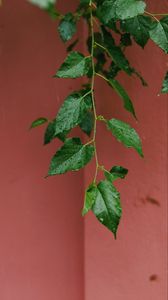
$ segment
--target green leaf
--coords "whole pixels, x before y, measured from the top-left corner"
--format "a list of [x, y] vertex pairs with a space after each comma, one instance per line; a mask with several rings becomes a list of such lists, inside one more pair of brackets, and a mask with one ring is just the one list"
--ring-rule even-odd
[[35, 5], [41, 9], [45, 10], [50, 16], [53, 20], [56, 20], [60, 15], [60, 14], [55, 7], [56, 0], [27, 0], [29, 3], [30, 1], [30, 3]]
[[161, 91], [161, 93], [168, 93], [168, 72], [167, 72], [164, 79]]
[[125, 168], [121, 166], [113, 166], [111, 170], [110, 169], [110, 173], [119, 178], [124, 179], [125, 177], [128, 173], [128, 169]]
[[112, 20], [109, 21], [107, 25], [106, 23], [106, 27], [107, 27], [113, 30], [115, 33], [120, 34], [122, 33], [118, 30], [117, 25], [118, 25], [117, 21], [116, 21], [112, 19]]
[[104, 174], [107, 179], [108, 180], [112, 182], [119, 178], [124, 179], [128, 172], [128, 169], [124, 168], [121, 166], [115, 166], [109, 171], [105, 170], [104, 173]]
[[53, 4], [49, 4], [49, 6], [45, 9], [52, 19], [55, 20], [60, 16], [60, 14], [55, 7], [55, 5]]
[[127, 59], [122, 51], [120, 47], [116, 46], [112, 46], [110, 49], [108, 46], [108, 50], [115, 63], [119, 66], [118, 67], [125, 71], [128, 75], [131, 75], [132, 73], [132, 68], [131, 68]]
[[91, 0], [80, 0], [80, 5], [83, 5], [81, 6], [85, 5], [89, 5], [90, 1]]
[[[97, 57], [98, 55], [104, 53], [103, 49], [95, 45], [97, 44], [95, 43], [102, 44], [103, 40], [102, 39], [102, 35], [98, 32], [94, 32], [94, 40], [95, 44], [94, 49], [94, 57], [98, 58]], [[87, 40], [87, 44], [89, 53], [91, 53], [92, 49], [92, 38], [90, 35]]]
[[107, 73], [107, 77], [113, 79], [116, 77], [121, 70], [114, 62], [112, 62], [109, 68], [109, 71], [106, 73], [105, 71], [105, 76]]
[[58, 138], [62, 141], [65, 141], [66, 137], [69, 132], [70, 131], [65, 131], [56, 135], [55, 132], [55, 122], [53, 121], [49, 123], [45, 132], [44, 137], [44, 145], [45, 145], [51, 142], [54, 138]]
[[122, 47], [123, 46], [127, 47], [132, 45], [132, 41], [129, 33], [125, 33], [121, 35], [120, 43]]
[[47, 122], [48, 122], [48, 119], [46, 118], [41, 117], [43, 118], [39, 118], [33, 121], [30, 127], [30, 128], [34, 128], [38, 126], [42, 125]]
[[143, 49], [144, 47], [148, 41], [150, 36], [149, 35], [149, 31], [151, 27], [152, 22], [150, 17], [144, 16], [136, 16], [136, 17], [122, 21], [121, 25], [122, 29], [123, 30], [130, 33], [134, 38], [134, 39], [138, 45], [139, 44]]
[[85, 195], [84, 206], [82, 212], [82, 214], [83, 216], [87, 214], [92, 208], [94, 203], [95, 203], [98, 191], [97, 192], [97, 188], [95, 184], [91, 184], [87, 190], [86, 189]]
[[160, 20], [161, 23], [163, 27], [167, 37], [168, 39], [168, 16], [165, 17], [161, 19]]
[[140, 14], [143, 14], [145, 9], [146, 5], [144, 1], [134, 0], [105, 0], [99, 7], [97, 11], [97, 15], [100, 20], [106, 25], [108, 25], [108, 24], [112, 19], [115, 20], [117, 19], [122, 20], [128, 19], [136, 16]]
[[93, 129], [94, 123], [94, 119], [93, 112], [89, 111], [87, 111], [85, 115], [84, 115], [80, 124], [79, 125], [83, 132], [87, 134], [89, 136], [90, 136]]
[[97, 61], [95, 65], [95, 72], [99, 73], [97, 72], [103, 72], [103, 68], [105, 64], [107, 61], [104, 53], [99, 53], [101, 54], [98, 54], [96, 58], [97, 58]]
[[[103, 49], [96, 44], [102, 44], [103, 42], [102, 36], [99, 32], [95, 32], [94, 35], [94, 43], [95, 41], [94, 50], [94, 56], [97, 60], [97, 62], [95, 64], [95, 71], [98, 72], [103, 69], [104, 64], [105, 66], [106, 61], [105, 52], [104, 54], [104, 49]], [[91, 53], [92, 43], [92, 38], [90, 35], [87, 40], [87, 44], [89, 53]], [[92, 70], [91, 71], [92, 73]]]
[[51, 142], [51, 141], [54, 137], [55, 130], [54, 123], [52, 122], [50, 122], [47, 127], [44, 135], [44, 145], [45, 145]]
[[97, 5], [97, 6], [101, 5], [104, 1], [105, 0], [95, 0], [95, 2]]
[[111, 231], [112, 231], [116, 239], [116, 234], [117, 230], [120, 220], [122, 212], [120, 201], [120, 195], [112, 183], [107, 180], [103, 180], [105, 181], [102, 181], [98, 184], [97, 189], [96, 199], [93, 205], [92, 210], [95, 215], [100, 222], [104, 225]]
[[74, 19], [74, 17], [72, 13], [67, 13], [63, 18], [60, 23], [58, 27], [58, 29], [60, 36], [63, 41], [64, 42], [65, 42], [71, 39], [75, 33], [76, 31], [76, 23]]
[[[102, 72], [109, 78], [110, 78], [114, 79], [121, 70], [113, 61], [111, 64], [108, 72]], [[139, 78], [143, 86], [148, 86], [147, 82], [145, 80], [139, 72], [134, 68], [130, 68], [130, 71], [138, 77], [138, 80]]]
[[91, 57], [84, 57], [84, 55], [78, 52], [74, 51], [69, 54], [68, 55], [64, 62], [59, 69], [54, 77], [65, 78], [75, 78], [87, 75], [88, 72], [91, 64]]
[[[107, 30], [106, 30], [105, 26], [101, 26], [102, 34], [102, 44], [104, 45], [101, 45], [105, 48], [106, 48], [106, 46], [109, 48], [113, 46], [115, 46], [115, 41], [111, 33], [112, 32], [110, 32]], [[109, 56], [110, 56], [110, 55], [108, 52]], [[107, 49], [103, 49], [105, 50]]]
[[133, 104], [130, 98], [125, 90], [117, 80], [113, 79], [108, 79], [110, 84], [113, 88], [118, 94], [122, 99], [124, 104], [124, 108], [131, 113], [132, 113], [132, 115], [136, 118], [135, 110], [134, 109]]
[[142, 146], [142, 144], [138, 134], [137, 133], [131, 126], [124, 122], [116, 119], [112, 119], [108, 121], [107, 122], [107, 127], [112, 133], [116, 138], [118, 141], [122, 142], [125, 146], [129, 148], [133, 148], [138, 152], [141, 157], [143, 157]]
[[123, 20], [131, 18], [136, 16], [140, 14], [143, 14], [145, 9], [146, 5], [144, 1], [134, 0], [116, 0], [116, 17], [121, 20]]
[[167, 53], [168, 53], [168, 19], [163, 18], [160, 22], [154, 22], [151, 30], [149, 31], [150, 37], [159, 47]]
[[54, 137], [54, 131], [55, 133], [54, 124], [53, 122], [50, 122], [47, 127], [44, 135], [44, 145], [45, 145], [51, 142], [51, 141]]
[[133, 68], [132, 72], [133, 70], [133, 74], [134, 74], [140, 79], [141, 83], [144, 87], [147, 87], [148, 85], [146, 81], [142, 76], [137, 70]]
[[103, 35], [104, 39], [104, 41], [103, 48], [104, 46], [106, 50], [113, 60], [118, 67], [123, 70], [129, 75], [133, 74], [132, 73], [132, 68], [131, 68], [127, 59], [122, 51], [120, 47], [115, 45], [114, 40], [111, 34], [103, 27], [102, 26]]
[[52, 159], [50, 165], [48, 173], [49, 176], [66, 173], [68, 171], [76, 171], [82, 168], [92, 159], [94, 152], [94, 147], [91, 145], [86, 145], [86, 146], [82, 144], [81, 143], [80, 139], [76, 138], [71, 138], [73, 139], [66, 139], [64, 144], [57, 152]]
[[49, 124], [46, 130], [44, 138], [44, 144], [47, 144], [51, 142], [56, 137], [63, 141], [64, 141], [67, 135], [71, 129], [80, 124], [81, 124], [81, 122], [85, 116], [87, 111], [92, 108], [91, 90], [85, 89], [80, 91], [73, 93], [66, 98], [64, 102], [60, 108], [56, 118], [51, 122]]
[[51, 4], [55, 4], [56, 2], [56, 0], [29, 0], [27, 1], [43, 9], [47, 9]]
[[113, 19], [117, 18], [116, 17], [115, 7], [116, 3], [114, 0], [107, 0], [103, 2], [101, 6], [100, 5], [98, 9], [97, 10], [97, 16], [102, 22], [103, 23], [106, 25]]
[[66, 98], [60, 109], [54, 122], [55, 124], [55, 135], [59, 134], [65, 131], [68, 131], [81, 123], [81, 121], [85, 114], [87, 110], [92, 108], [92, 105], [91, 90], [81, 90], [81, 91], [73, 93]]

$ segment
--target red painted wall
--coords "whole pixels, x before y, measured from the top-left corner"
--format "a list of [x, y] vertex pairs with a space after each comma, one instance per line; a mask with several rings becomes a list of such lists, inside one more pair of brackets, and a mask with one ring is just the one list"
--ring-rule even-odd
[[[151, 42], [143, 51], [137, 46], [127, 51], [128, 56], [133, 65], [142, 73], [149, 84], [149, 88], [143, 88], [136, 78], [129, 79], [125, 74], [120, 80], [127, 89], [134, 102], [138, 117], [137, 124], [122, 107], [122, 102], [101, 79], [97, 81], [97, 95], [99, 103], [98, 108], [99, 112], [109, 118], [113, 117], [120, 118], [128, 122], [135, 127], [142, 137], [145, 158], [141, 159], [134, 150], [126, 149], [112, 138], [110, 132], [106, 133], [105, 127], [100, 124], [98, 131], [98, 155], [101, 163], [110, 169], [114, 164], [126, 166], [130, 171], [126, 179], [115, 184], [120, 189], [123, 212], [123, 217], [119, 228], [117, 241], [114, 241], [112, 234], [99, 224], [91, 214], [85, 219], [85, 278], [86, 300], [143, 300], [167, 300], [168, 296], [167, 291], [167, 210], [167, 158], [168, 154], [167, 147], [167, 139], [168, 131], [167, 124], [168, 96], [158, 96], [163, 78], [168, 66], [167, 56]], [[148, 1], [148, 11], [157, 12], [168, 11], [168, 1]], [[155, 205], [150, 199], [157, 200]], [[88, 177], [88, 173], [85, 180], [89, 182]]]
[[[100, 160], [107, 168], [117, 163], [129, 168], [129, 174], [126, 180], [116, 183], [122, 195], [123, 216], [118, 233], [118, 240], [114, 241], [112, 234], [100, 225], [91, 213], [85, 218], [85, 232], [80, 212], [83, 200], [83, 186], [88, 184], [93, 171], [90, 166], [85, 173], [81, 172], [44, 179], [50, 159], [59, 145], [58, 141], [46, 147], [42, 147], [43, 129], [34, 129], [31, 133], [28, 129], [30, 122], [41, 115], [52, 118], [66, 95], [73, 89], [78, 87], [81, 81], [60, 80], [51, 78], [65, 55], [65, 50], [57, 35], [55, 25], [45, 13], [21, 0], [10, 1], [6, 0], [0, 10], [0, 135], [1, 139], [0, 174], [1, 189], [0, 206], [0, 300], [7, 300], [72, 300], [143, 300], [167, 300], [166, 290], [167, 236], [167, 96], [157, 96], [162, 80], [168, 65], [167, 57], [151, 43], [146, 47], [145, 52], [136, 46], [126, 53], [134, 66], [143, 73], [149, 84], [149, 88], [143, 88], [137, 80], [123, 76], [121, 80], [124, 86], [129, 89], [129, 94], [133, 98], [138, 116], [137, 124], [123, 108], [120, 100], [101, 79], [97, 81], [97, 91], [98, 111], [109, 118], [113, 116], [129, 122], [135, 127], [142, 137], [145, 157], [143, 160], [132, 150], [125, 148], [114, 140], [101, 123], [98, 129], [98, 149]], [[160, 2], [151, 0], [149, 10], [156, 11], [168, 10], [167, 0]], [[76, 1], [67, 1], [65, 9], [73, 7]], [[156, 199], [155, 204], [149, 199]]]
[[[59, 145], [58, 141], [47, 147], [43, 147], [43, 128], [29, 132], [28, 127], [35, 118], [47, 114], [48, 118], [53, 118], [61, 102], [71, 89], [72, 82], [52, 79], [53, 75], [66, 54], [64, 47], [58, 38], [55, 25], [50, 19], [47, 14], [32, 6], [25, 1], [19, 0], [15, 1], [5, 0], [0, 11], [0, 130], [1, 147], [0, 164], [1, 168], [0, 177], [1, 188], [0, 205], [0, 300], [53, 300], [57, 299], [64, 300], [76, 300], [83, 299], [83, 220], [80, 214], [82, 203], [81, 191], [83, 182], [82, 177], [82, 172], [48, 179], [43, 179], [47, 172], [50, 159]], [[77, 84], [73, 81], [73, 87], [77, 88]]]

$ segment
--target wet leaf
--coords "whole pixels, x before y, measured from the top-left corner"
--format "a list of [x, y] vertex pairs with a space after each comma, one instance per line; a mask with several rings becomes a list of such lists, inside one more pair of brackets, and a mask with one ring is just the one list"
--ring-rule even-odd
[[99, 183], [97, 187], [96, 199], [94, 202], [92, 209], [93, 212], [99, 221], [111, 231], [112, 231], [116, 239], [116, 234], [117, 230], [120, 220], [122, 212], [120, 201], [120, 195], [116, 189], [110, 181], [106, 180], [104, 180]]
[[42, 125], [46, 123], [47, 121], [48, 123], [48, 119], [43, 117], [41, 118], [39, 118], [33, 121], [30, 127], [30, 128], [34, 128]]
[[64, 62], [59, 69], [54, 77], [65, 78], [75, 78], [83, 76], [87, 74], [90, 68], [91, 62], [91, 58], [89, 57], [84, 57], [84, 55], [78, 52], [74, 51], [69, 54], [68, 55]]
[[154, 22], [152, 28], [149, 32], [150, 33], [150, 37], [164, 52], [168, 53], [168, 18], [164, 18], [159, 22]]
[[138, 134], [137, 133], [130, 125], [122, 121], [116, 119], [112, 119], [108, 121], [107, 122], [107, 127], [112, 133], [116, 138], [118, 141], [122, 142], [125, 146], [129, 148], [133, 148], [138, 152], [141, 157], [143, 157], [142, 146], [142, 144]]
[[82, 214], [83, 216], [87, 214], [92, 208], [94, 203], [95, 203], [98, 191], [97, 192], [97, 188], [95, 184], [91, 184], [87, 190], [86, 189], [85, 195], [84, 206], [82, 212]]
[[74, 138], [70, 139], [66, 139], [64, 144], [56, 153], [52, 159], [50, 165], [48, 173], [49, 176], [66, 173], [68, 171], [76, 171], [82, 168], [88, 163], [89, 163], [93, 156], [94, 152], [94, 147], [91, 145], [86, 145], [86, 146], [82, 144], [79, 138]]
[[167, 72], [164, 79], [162, 86], [161, 93], [168, 93], [168, 72]]
[[63, 41], [64, 42], [65, 42], [71, 39], [75, 33], [76, 31], [76, 23], [74, 17], [72, 13], [69, 13], [65, 15], [61, 21], [58, 27], [58, 29], [60, 36]]

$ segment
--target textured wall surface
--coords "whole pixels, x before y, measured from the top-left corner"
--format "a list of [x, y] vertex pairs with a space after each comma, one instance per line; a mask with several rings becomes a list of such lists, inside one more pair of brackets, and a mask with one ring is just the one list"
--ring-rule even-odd
[[[139, 158], [134, 150], [127, 149], [113, 139], [101, 124], [98, 135], [98, 153], [100, 161], [109, 168], [116, 164], [125, 166], [130, 170], [126, 179], [117, 183], [117, 186], [121, 192], [121, 198], [123, 210], [123, 215], [116, 242], [110, 233], [97, 222], [92, 214], [85, 219], [85, 256], [86, 300], [113, 300], [166, 300], [168, 296], [167, 291], [167, 212], [167, 171], [168, 167], [167, 162], [168, 153], [167, 144], [168, 129], [167, 125], [168, 111], [168, 96], [158, 96], [163, 77], [168, 67], [168, 61], [166, 55], [151, 42], [143, 52], [138, 46], [126, 52], [133, 65], [142, 73], [149, 84], [149, 88], [143, 88], [136, 78], [131, 79], [124, 75], [120, 80], [127, 89], [135, 104], [138, 120], [137, 124], [122, 107], [122, 102], [106, 85], [102, 80], [97, 80], [97, 96], [99, 100], [98, 110], [107, 117], [113, 116], [129, 122], [137, 129], [143, 140], [144, 159]], [[157, 12], [168, 11], [168, 1], [148, 1], [148, 10]], [[86, 181], [89, 181], [87, 173]]]
[[[66, 95], [73, 89], [78, 87], [81, 81], [61, 80], [51, 78], [65, 55], [65, 49], [57, 35], [55, 25], [46, 14], [22, 0], [4, 0], [3, 6], [0, 10], [0, 129], [1, 147], [0, 164], [1, 168], [0, 177], [1, 186], [0, 203], [0, 300], [132, 300], [167, 300], [167, 278], [166, 274], [167, 256], [167, 133], [167, 96], [158, 96], [162, 79], [168, 67], [167, 57], [151, 43], [146, 48], [144, 53], [138, 46], [126, 52], [133, 65], [142, 73], [150, 86], [144, 89], [136, 78], [121, 77], [121, 81], [128, 90], [134, 102], [138, 117], [138, 124], [123, 109], [121, 101], [101, 79], [97, 79], [97, 89], [98, 111], [109, 118], [113, 116], [126, 121], [136, 128], [143, 140], [145, 158], [141, 159], [133, 150], [127, 149], [113, 139], [101, 123], [98, 129], [98, 152], [100, 160], [107, 168], [115, 164], [122, 165], [130, 169], [126, 179], [116, 184], [121, 193], [123, 216], [118, 233], [118, 239], [114, 241], [112, 234], [99, 224], [91, 213], [85, 218], [85, 230], [80, 214], [83, 198], [83, 186], [88, 184], [93, 173], [92, 164], [85, 172], [85, 180], [82, 172], [44, 179], [50, 159], [59, 145], [58, 141], [46, 147], [42, 147], [43, 137], [43, 129], [34, 129], [31, 133], [28, 129], [31, 121], [40, 116], [52, 118]], [[155, 1], [150, 0], [150, 11], [168, 10], [167, 0]], [[74, 5], [76, 0], [66, 2], [66, 10]]]
[[[83, 221], [80, 213], [83, 201], [81, 196], [82, 172], [76, 174], [44, 179], [47, 172], [50, 159], [60, 143], [56, 142], [51, 145], [43, 148], [43, 129], [28, 130], [29, 126], [34, 119], [46, 113], [49, 118], [53, 118], [61, 102], [71, 89], [71, 82], [57, 81], [51, 78], [66, 54], [64, 47], [56, 34], [55, 24], [51, 21], [47, 14], [34, 7], [22, 0], [4, 1], [0, 14], [0, 131], [1, 147], [0, 164], [1, 168], [0, 177], [1, 188], [0, 197], [0, 300], [7, 300], [72, 300], [83, 299]], [[73, 81], [73, 85], [77, 89], [77, 84]]]

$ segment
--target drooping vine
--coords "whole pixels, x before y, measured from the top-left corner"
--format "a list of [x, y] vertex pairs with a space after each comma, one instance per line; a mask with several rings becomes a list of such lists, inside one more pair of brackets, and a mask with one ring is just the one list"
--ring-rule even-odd
[[[97, 122], [102, 122], [115, 138], [125, 146], [129, 148], [134, 148], [141, 157], [143, 157], [142, 145], [141, 140], [137, 132], [128, 124], [120, 120], [113, 118], [109, 120], [105, 119], [103, 115], [97, 115], [95, 93], [95, 78], [99, 77], [107, 83], [117, 94], [123, 102], [124, 108], [136, 119], [136, 113], [131, 99], [126, 91], [117, 78], [118, 74], [122, 72], [129, 76], [136, 76], [141, 82], [144, 87], [148, 85], [142, 76], [130, 63], [125, 55], [125, 48], [132, 46], [135, 41], [140, 47], [144, 48], [148, 41], [150, 39], [167, 54], [168, 52], [168, 13], [152, 13], [146, 10], [146, 2], [139, 0], [78, 0], [78, 6], [75, 12], [69, 12], [64, 15], [57, 10], [55, 0], [28, 0], [46, 10], [53, 19], [59, 20], [58, 31], [61, 38], [64, 43], [68, 43], [73, 38], [73, 42], [67, 45], [67, 56], [62, 64], [54, 76], [58, 78], [77, 78], [83, 76], [88, 79], [79, 91], [75, 91], [66, 97], [57, 114], [56, 118], [49, 122], [47, 118], [39, 118], [32, 123], [31, 127], [33, 128], [48, 122], [44, 137], [44, 144], [48, 144], [56, 138], [60, 139], [64, 144], [58, 149], [52, 159], [49, 167], [48, 176], [62, 174], [68, 171], [77, 171], [89, 163], [94, 156], [95, 162], [95, 170], [91, 184], [86, 190], [82, 214], [84, 215], [91, 210], [100, 222], [113, 232], [115, 237], [122, 213], [120, 199], [120, 195], [114, 184], [115, 180], [125, 178], [128, 172], [127, 169], [121, 166], [113, 166], [109, 171], [104, 166], [99, 164], [96, 141], [97, 129]], [[74, 50], [78, 42], [74, 37], [77, 29], [77, 23], [82, 17], [88, 26], [88, 37], [87, 41], [88, 55], [86, 56], [79, 52]], [[78, 125], [84, 133], [88, 135], [88, 141], [83, 145], [79, 137], [69, 137], [71, 130]], [[168, 93], [168, 71], [164, 79], [161, 93]], [[104, 172], [104, 179], [98, 182], [97, 178], [98, 172]]]

